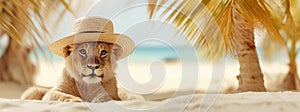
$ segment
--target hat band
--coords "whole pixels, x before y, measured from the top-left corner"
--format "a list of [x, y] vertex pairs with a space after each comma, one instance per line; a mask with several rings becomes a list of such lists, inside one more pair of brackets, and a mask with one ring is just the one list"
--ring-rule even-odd
[[84, 33], [106, 33], [102, 31], [82, 31], [84, 32], [80, 32], [77, 34]]

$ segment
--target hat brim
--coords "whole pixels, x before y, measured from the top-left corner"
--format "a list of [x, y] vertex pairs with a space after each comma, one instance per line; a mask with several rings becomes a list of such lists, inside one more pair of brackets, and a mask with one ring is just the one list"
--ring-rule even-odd
[[52, 52], [60, 56], [64, 56], [63, 49], [65, 47], [71, 44], [75, 44], [89, 42], [99, 42], [112, 43], [120, 46], [121, 47], [123, 52], [122, 53], [120, 57], [120, 59], [126, 57], [132, 53], [134, 49], [134, 43], [130, 38], [125, 35], [113, 33], [79, 33], [81, 34], [77, 34], [71, 35], [56, 41], [53, 43], [49, 45], [48, 49]]

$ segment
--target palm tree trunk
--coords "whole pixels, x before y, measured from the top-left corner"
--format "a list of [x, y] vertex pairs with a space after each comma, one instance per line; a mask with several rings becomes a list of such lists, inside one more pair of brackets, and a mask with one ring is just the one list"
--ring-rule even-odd
[[[14, 40], [10, 37], [9, 38], [9, 43], [4, 53], [0, 58], [0, 63], [1, 61], [0, 68], [0, 81], [13, 81], [23, 85], [29, 85], [29, 86], [33, 85], [34, 77], [35, 71], [36, 73], [36, 68], [34, 64], [31, 62], [30, 57], [30, 52], [34, 49], [25, 46], [24, 44], [26, 41], [24, 37], [19, 37], [19, 43]], [[20, 36], [25, 36], [25, 31], [24, 27], [14, 19], [10, 19], [10, 23], [14, 26], [15, 29], [18, 29], [18, 32]], [[19, 9], [15, 8], [18, 7], [13, 5], [9, 7], [16, 17], [22, 17], [22, 13]], [[8, 0], [5, 4], [11, 4]]]
[[232, 31], [233, 41], [234, 42], [240, 66], [240, 73], [237, 77], [239, 84], [238, 90], [241, 91], [266, 91], [264, 84], [263, 74], [262, 74], [259, 62], [257, 53], [256, 52], [256, 48], [254, 40], [254, 26], [252, 21], [248, 21], [240, 12], [236, 6], [235, 5], [232, 11], [233, 21], [234, 23]]
[[30, 57], [30, 48], [29, 48], [22, 46], [16, 42], [14, 40], [10, 39], [6, 50], [0, 59], [1, 64], [0, 65], [0, 81], [11, 81], [16, 82], [20, 84], [27, 85], [33, 85], [33, 80], [36, 69], [35, 65], [31, 62]]
[[295, 90], [299, 89], [299, 85], [300, 81], [297, 73], [296, 56], [295, 48], [294, 50], [293, 48], [295, 47], [293, 43], [292, 48], [289, 54], [290, 61], [289, 66], [290, 68], [288, 73], [284, 79], [282, 83], [282, 89], [287, 90]]

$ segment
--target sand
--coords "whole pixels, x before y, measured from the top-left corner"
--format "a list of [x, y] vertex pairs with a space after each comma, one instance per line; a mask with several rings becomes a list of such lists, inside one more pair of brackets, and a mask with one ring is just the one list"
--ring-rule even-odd
[[[220, 91], [224, 91], [229, 87], [233, 88], [237, 88], [237, 81], [234, 76], [238, 74], [238, 63], [228, 63], [225, 67], [224, 65], [225, 71], [220, 75], [224, 75], [224, 78], [218, 79], [218, 76], [211, 77], [213, 69], [213, 64], [205, 62], [198, 64], [198, 68], [192, 67], [196, 65], [188, 64], [184, 66], [186, 67], [182, 67], [183, 65], [179, 63], [165, 63], [163, 62], [154, 64], [152, 63], [139, 63], [133, 62], [127, 63], [122, 61], [118, 63], [118, 67], [116, 71], [117, 75], [116, 76], [118, 80], [118, 85], [129, 90], [139, 93], [147, 94], [150, 93], [163, 93], [173, 91], [183, 91], [190, 90], [203, 91], [207, 91], [212, 81], [218, 81], [212, 83], [222, 83], [222, 87]], [[40, 70], [37, 74], [36, 79], [36, 84], [42, 86], [53, 86], [61, 74], [61, 72], [64, 67], [64, 61], [53, 62], [51, 65], [50, 62], [42, 61], [41, 62]], [[184, 70], [187, 68], [195, 68], [191, 70]], [[182, 82], [186, 79], [189, 83]], [[191, 81], [193, 81], [195, 85], [191, 85]], [[220, 90], [209, 91], [212, 92], [216, 92]], [[126, 73], [127, 70], [130, 73]], [[128, 79], [129, 76], [132, 79]]]
[[144, 111], [158, 111], [179, 112], [183, 111], [190, 112], [199, 112], [203, 111], [214, 112], [264, 112], [295, 112], [299, 111], [300, 107], [300, 93], [292, 92], [262, 92], [258, 93], [254, 92], [244, 92], [246, 93], [226, 94], [197, 94], [181, 96], [162, 101], [156, 101], [134, 100], [121, 101], [117, 102], [116, 101], [112, 101], [104, 103], [95, 104], [87, 103], [77, 103], [55, 102], [28, 101], [15, 99], [13, 100], [4, 99], [0, 99], [0, 106], [1, 112], [18, 112], [22, 111], [39, 112], [54, 112], [58, 111], [65, 112], [65, 111], [72, 112], [93, 112], [103, 111], [110, 112], [114, 111], [121, 112]]
[[12, 82], [0, 82], [0, 98], [2, 98], [15, 99], [20, 98], [21, 94], [29, 87], [27, 86], [23, 86], [19, 84]]
[[[228, 94], [211, 94], [218, 92], [223, 92], [229, 89], [233, 89], [237, 87], [237, 81], [234, 76], [238, 73], [238, 65], [235, 63], [226, 64], [223, 79], [218, 80], [214, 76], [211, 80], [212, 65], [207, 63], [201, 64], [199, 66], [199, 72], [200, 76], [196, 78], [197, 85], [189, 85], [190, 83], [182, 83], [181, 78], [189, 76], [187, 75], [181, 75], [182, 72], [178, 70], [178, 63], [162, 63], [165, 67], [165, 76], [162, 82], [151, 81], [152, 77], [148, 70], [151, 65], [138, 63], [133, 63], [127, 68], [122, 68], [125, 64], [121, 62], [117, 71], [118, 75], [117, 76], [120, 82], [119, 85], [119, 95], [123, 101], [118, 102], [114, 101], [99, 104], [83, 103], [46, 102], [38, 101], [29, 101], [19, 100], [21, 93], [29, 87], [24, 86], [11, 82], [0, 82], [0, 112], [16, 112], [23, 111], [38, 112], [45, 111], [49, 112], [64, 111], [82, 112], [99, 111], [126, 111], [130, 112], [135, 110], [144, 111], [168, 111], [172, 112], [179, 111], [197, 112], [201, 111], [218, 112], [264, 112], [268, 111], [273, 112], [294, 112], [300, 110], [300, 93], [296, 92], [263, 92], [259, 93], [251, 92]], [[47, 62], [42, 62], [40, 70], [37, 75], [36, 80], [36, 84], [42, 86], [53, 86], [60, 75], [61, 71], [64, 66], [64, 62], [54, 62], [52, 66]], [[140, 85], [127, 84], [121, 75], [124, 73], [124, 69], [128, 69], [132, 71], [131, 77]], [[275, 82], [280, 80], [274, 75], [272, 76], [266, 77], [266, 86], [269, 88], [273, 87]], [[158, 86], [153, 92], [149, 90], [154, 89], [142, 84], [148, 84]], [[221, 81], [222, 86], [220, 88], [210, 89], [211, 85], [218, 85]], [[271, 66], [268, 68], [272, 69], [285, 68]], [[287, 69], [281, 69], [280, 73], [284, 73]], [[188, 71], [187, 74], [191, 74], [195, 71]], [[131, 91], [132, 87], [139, 89]], [[271, 71], [269, 74], [278, 74]], [[183, 89], [178, 87], [184, 84]], [[211, 92], [208, 94], [204, 94], [207, 92]], [[196, 87], [193, 89], [190, 87]]]

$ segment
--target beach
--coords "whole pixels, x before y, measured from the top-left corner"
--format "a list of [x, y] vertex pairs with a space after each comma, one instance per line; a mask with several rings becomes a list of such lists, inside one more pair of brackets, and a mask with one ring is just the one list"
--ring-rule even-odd
[[[8, 112], [25, 111], [36, 112], [47, 111], [51, 112], [60, 111], [85, 112], [112, 111], [132, 112], [133, 111], [145, 111], [150, 112], [159, 111], [182, 112], [241, 112], [239, 111], [247, 112], [251, 112], [255, 111], [264, 112], [268, 111], [273, 112], [295, 112], [299, 110], [300, 106], [298, 99], [300, 98], [300, 94], [293, 92], [244, 92], [246, 93], [226, 94], [201, 94], [187, 95], [174, 98], [162, 101], [152, 101], [138, 100], [122, 101], [120, 102], [116, 101], [112, 101], [103, 103], [93, 104], [89, 103], [59, 102], [52, 102], [30, 101], [18, 100], [16, 99], [12, 100], [4, 99], [0, 98], [0, 105], [1, 111]], [[37, 107], [39, 108], [32, 108]]]
[[[296, 112], [300, 111], [299, 70], [299, 55], [300, 49], [299, 42], [300, 32], [299, 1], [288, 0], [284, 1], [260, 0], [218, 0], [182, 1], [150, 0], [146, 1], [136, 0], [80, 0], [76, 1], [54, 0], [31, 0], [27, 1], [19, 0], [7, 1], [1, 3], [0, 47], [1, 64], [0, 69], [0, 112], [98, 112], [102, 111], [109, 112], [233, 112]], [[75, 73], [84, 81], [75, 81], [70, 78], [64, 78], [68, 82], [75, 82], [65, 84], [53, 94], [47, 94], [49, 99], [58, 101], [25, 100], [20, 99], [21, 95], [29, 88], [33, 86], [50, 88], [56, 85], [60, 79], [65, 67], [65, 58], [74, 59], [71, 63], [79, 65], [66, 71], [71, 73], [72, 69], [81, 69]], [[99, 84], [103, 84], [100, 89], [104, 89], [107, 94], [98, 93]], [[99, 103], [91, 103], [94, 101], [98, 102], [104, 96], [107, 102]], [[85, 100], [81, 102], [60, 102], [60, 100], [66, 101], [80, 101], [80, 99]], [[115, 86], [113, 72], [117, 80], [117, 90]], [[115, 71], [110, 69], [115, 67], [115, 59], [118, 66]], [[90, 42], [97, 42], [102, 44], [90, 44]], [[69, 58], [69, 56], [78, 56], [77, 58]], [[74, 96], [81, 97], [74, 100]], [[34, 82], [31, 78], [34, 73]], [[35, 92], [33, 96], [39, 96]]]
[[[198, 69], [185, 70], [188, 68], [195, 68], [195, 64], [191, 63], [184, 65], [178, 61], [166, 61], [162, 60], [150, 61], [142, 63], [137, 61], [121, 60], [116, 71], [120, 98], [124, 101], [112, 101], [100, 104], [84, 103], [43, 102], [34, 100], [32, 101], [20, 100], [20, 95], [29, 87], [25, 85], [20, 85], [13, 82], [0, 82], [0, 88], [2, 91], [0, 94], [0, 109], [5, 112], [26, 111], [36, 112], [45, 111], [72, 111], [76, 112], [93, 111], [138, 111], [177, 111], [196, 112], [200, 111], [219, 112], [235, 112], [270, 111], [274, 112], [291, 111], [298, 111], [300, 104], [298, 100], [300, 95], [298, 92], [269, 92], [271, 91], [278, 91], [279, 83], [288, 69], [287, 65], [278, 63], [262, 63], [262, 67], [265, 74], [265, 82], [268, 92], [253, 92], [235, 93], [238, 86], [235, 76], [238, 74], [238, 63], [231, 60], [223, 61], [226, 63], [219, 63], [199, 62]], [[62, 70], [64, 67], [64, 61], [61, 59], [56, 59], [56, 61], [40, 61], [40, 67], [35, 79], [36, 85], [49, 87], [53, 86], [61, 75]], [[213, 72], [217, 68], [218, 72]], [[181, 72], [183, 68], [186, 72]], [[193, 70], [198, 70], [198, 72], [192, 71]], [[217, 73], [223, 73], [220, 75]]]
[[[173, 55], [166, 55], [173, 51], [166, 51], [158, 53], [154, 50], [162, 48], [153, 48], [152, 52], [146, 52], [142, 49], [125, 59], [118, 61], [118, 66], [116, 70], [116, 74], [119, 90], [118, 94], [123, 101], [119, 102], [114, 101], [101, 104], [97, 104], [97, 107], [113, 107], [111, 108], [100, 108], [108, 111], [127, 111], [138, 110], [161, 111], [199, 111], [200, 107], [205, 110], [208, 109], [212, 112], [216, 112], [253, 111], [269, 111], [278, 112], [282, 110], [287, 111], [294, 111], [300, 108], [297, 100], [299, 93], [295, 92], [280, 92], [280, 83], [288, 70], [288, 66], [284, 60], [278, 60], [272, 63], [266, 62], [261, 62], [262, 70], [264, 74], [265, 84], [268, 92], [257, 93], [253, 92], [237, 93], [238, 82], [235, 76], [239, 74], [239, 65], [237, 60], [229, 58], [222, 61], [205, 61], [199, 60], [195, 61], [188, 55], [181, 54], [181, 59]], [[55, 102], [27, 101], [19, 100], [20, 96], [29, 86], [17, 84], [13, 82], [0, 82], [0, 92], [0, 109], [6, 112], [10, 112], [24, 110], [35, 112], [46, 111], [68, 110], [77, 111], [97, 111], [92, 109], [89, 103], [63, 103]], [[47, 87], [52, 87], [57, 81], [61, 75], [63, 68], [65, 67], [63, 58], [54, 55], [48, 60], [40, 58], [38, 66], [39, 67], [35, 77], [35, 85]], [[31, 108], [38, 105], [40, 109]], [[116, 103], [118, 106], [114, 107]], [[151, 56], [152, 53], [156, 54]]]
[[[174, 95], [174, 93], [178, 93], [178, 95], [184, 95], [198, 93], [227, 93], [234, 92], [238, 86], [238, 82], [236, 76], [238, 73], [238, 63], [233, 61], [229, 61], [222, 64], [218, 66], [212, 64], [208, 62], [200, 62], [198, 66], [199, 67], [197, 75], [196, 72], [191, 70], [186, 70], [183, 73], [181, 69], [192, 68], [196, 68], [192, 64], [182, 67], [183, 65], [178, 62], [166, 62], [160, 61], [154, 62], [153, 66], [157, 66], [160, 68], [151, 68], [155, 70], [153, 73], [158, 72], [152, 76], [150, 68], [153, 63], [129, 62], [127, 60], [119, 61], [118, 69], [116, 70], [118, 83], [119, 88], [125, 89], [125, 90], [135, 94], [143, 96], [149, 100], [160, 100], [165, 99]], [[35, 79], [35, 85], [49, 87], [53, 86], [61, 75], [62, 71], [64, 67], [64, 60], [59, 59], [55, 61], [40, 61], [40, 67]], [[283, 64], [277, 63], [262, 63], [262, 67], [265, 75], [264, 77], [267, 90], [270, 91], [278, 91], [279, 82], [283, 80], [284, 75], [288, 70], [288, 66]], [[19, 85], [12, 82], [1, 82], [0, 87], [3, 91], [0, 95], [1, 98], [7, 98], [18, 99], [22, 93], [28, 86], [23, 85]], [[212, 67], [224, 67], [221, 75], [217, 74], [219, 72], [213, 72], [214, 68]], [[165, 72], [159, 72], [162, 67]], [[212, 76], [213, 73], [216, 76]]]

